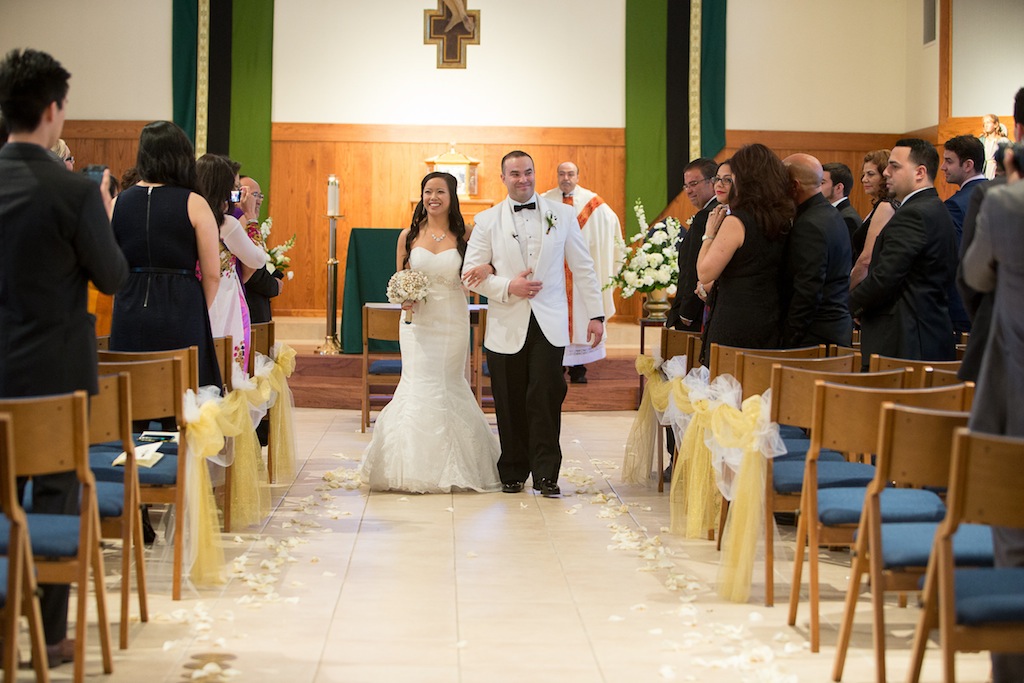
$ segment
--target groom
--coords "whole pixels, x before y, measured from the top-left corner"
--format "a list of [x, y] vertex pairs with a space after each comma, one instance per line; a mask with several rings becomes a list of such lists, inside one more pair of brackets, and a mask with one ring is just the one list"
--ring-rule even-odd
[[466, 279], [468, 287], [488, 298], [488, 318], [485, 341], [501, 447], [498, 469], [506, 494], [522, 492], [526, 478], [532, 473], [533, 487], [546, 497], [559, 497], [558, 476], [562, 457], [559, 443], [561, 406], [567, 390], [562, 368], [563, 348], [569, 344], [569, 314], [565, 292], [565, 265], [573, 272], [574, 291], [584, 302], [588, 316], [587, 341], [595, 347], [604, 335], [603, 303], [592, 260], [572, 207], [540, 198], [535, 193], [534, 162], [526, 152], [512, 151], [502, 159], [501, 178], [508, 190], [508, 198], [477, 216], [464, 260], [463, 275], [478, 265], [491, 264], [495, 273], [481, 280]]

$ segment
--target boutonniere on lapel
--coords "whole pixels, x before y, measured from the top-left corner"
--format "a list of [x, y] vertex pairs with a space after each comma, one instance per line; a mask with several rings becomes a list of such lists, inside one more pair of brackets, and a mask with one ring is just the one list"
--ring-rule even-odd
[[545, 218], [547, 224], [547, 228], [544, 234], [550, 234], [551, 229], [555, 227], [557, 223], [557, 217], [552, 211], [548, 211]]

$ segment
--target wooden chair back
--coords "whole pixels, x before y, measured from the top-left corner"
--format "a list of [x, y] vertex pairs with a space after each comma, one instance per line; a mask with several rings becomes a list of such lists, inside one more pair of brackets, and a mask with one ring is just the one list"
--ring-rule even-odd
[[251, 325], [250, 338], [250, 344], [249, 365], [247, 371], [251, 376], [254, 371], [254, 367], [255, 353], [257, 352], [265, 356], [270, 356], [271, 350], [275, 343], [275, 326], [273, 321], [269, 321], [264, 323], [256, 323]]
[[735, 375], [737, 366], [738, 354], [747, 352], [766, 357], [772, 357], [781, 359], [798, 358], [821, 358], [827, 355], [828, 347], [824, 344], [808, 347], [793, 349], [749, 349], [718, 344], [712, 344], [709, 356], [709, 370], [710, 378], [713, 379], [721, 374], [730, 374]]
[[50, 396], [0, 400], [0, 413], [10, 413], [12, 420], [15, 476], [20, 477], [33, 477], [41, 475], [74, 472], [79, 486], [79, 514], [77, 554], [69, 557], [52, 557], [33, 551], [39, 584], [77, 584], [74, 666], [74, 679], [81, 682], [84, 678], [86, 637], [88, 632], [87, 615], [90, 569], [92, 574], [97, 626], [100, 636], [104, 673], [112, 673], [113, 669], [102, 553], [100, 543], [99, 520], [95, 480], [89, 467], [88, 452], [88, 395], [83, 391]]
[[829, 372], [849, 373], [858, 371], [860, 367], [860, 358], [857, 352], [832, 357], [796, 358], [781, 358], [774, 356], [765, 356], [753, 351], [737, 353], [735, 376], [743, 388], [743, 398], [764, 393], [771, 386], [772, 368], [776, 363], [786, 367]]
[[0, 512], [6, 517], [9, 530], [5, 558], [7, 563], [2, 610], [2, 645], [4, 681], [15, 681], [18, 674], [18, 640], [20, 617], [23, 613], [28, 619], [33, 665], [37, 681], [49, 681], [48, 668], [40, 608], [37, 591], [36, 574], [30, 543], [26, 514], [17, 495], [12, 417], [7, 414], [0, 413]]
[[[135, 352], [117, 351], [102, 351], [98, 353], [98, 359], [100, 363], [125, 363], [172, 359], [177, 359], [181, 361], [185, 380], [185, 388], [190, 388], [194, 391], [198, 391], [199, 384], [198, 373], [198, 347], [193, 346], [188, 348], [154, 351]], [[136, 414], [134, 419], [149, 419]], [[136, 382], [132, 384], [138, 388], [142, 386]]]
[[132, 388], [130, 406], [132, 418], [136, 420], [158, 420], [169, 417], [173, 417], [179, 433], [176, 474], [174, 484], [160, 486], [140, 485], [140, 503], [171, 504], [175, 506], [174, 551], [172, 573], [172, 600], [180, 600], [181, 595], [184, 528], [184, 500], [188, 454], [183, 399], [188, 386], [189, 374], [181, 358], [170, 352], [156, 352], [168, 354], [162, 358], [154, 360], [101, 362], [98, 369], [101, 374], [128, 373]]
[[481, 308], [471, 313], [471, 327], [473, 338], [473, 342], [471, 350], [471, 382], [477, 402], [482, 409], [486, 406], [493, 406], [493, 395], [489, 392], [490, 380], [489, 373], [485, 373], [486, 354], [484, 348], [484, 341], [486, 333], [487, 317], [487, 308]]
[[925, 367], [919, 374], [919, 386], [923, 387], [942, 386], [949, 386], [957, 384], [964, 383], [964, 381], [958, 377], [957, 371], [953, 370], [937, 369], [933, 367]]
[[793, 367], [777, 362], [772, 367], [771, 418], [773, 422], [809, 429], [813, 421], [813, 401], [815, 382], [820, 379], [853, 386], [881, 388], [903, 388], [909, 380], [909, 375], [906, 370], [896, 370], [874, 373], [844, 372], [825, 372], [821, 370]]
[[910, 368], [914, 376], [912, 383], [918, 386], [922, 386], [921, 374], [928, 368], [957, 372], [961, 364], [961, 360], [947, 361], [928, 361], [901, 359], [883, 356], [876, 354], [871, 354], [869, 361], [869, 371], [874, 372], [900, 368]]
[[220, 372], [224, 386], [225, 392], [229, 392], [233, 389], [232, 376], [234, 363], [233, 338], [229, 336], [213, 338], [214, 350]]
[[662, 359], [667, 360], [682, 355], [686, 355], [688, 369], [696, 366], [696, 359], [688, 357], [693, 337], [700, 338], [700, 333], [685, 331], [681, 331], [670, 328], [663, 328], [661, 334], [661, 341], [660, 352]]
[[382, 375], [371, 374], [371, 356], [369, 346], [371, 340], [398, 341], [401, 321], [401, 309], [396, 306], [365, 304], [362, 311], [363, 320], [362, 331], [362, 395], [361, 406], [362, 412], [361, 431], [365, 432], [370, 425], [370, 412], [372, 407], [386, 405], [391, 399], [395, 388], [401, 375], [394, 374]]
[[97, 336], [97, 350], [109, 350], [110, 338], [108, 334], [104, 336]]
[[90, 399], [89, 420], [89, 445], [119, 442], [127, 457], [124, 466], [124, 499], [122, 516], [114, 518], [100, 517], [100, 527], [103, 538], [120, 538], [122, 543], [121, 564], [121, 611], [119, 629], [119, 649], [126, 649], [128, 645], [131, 578], [131, 563], [134, 558], [140, 617], [141, 622], [148, 622], [148, 605], [146, 589], [144, 550], [140, 504], [140, 490], [132, 427], [130, 374], [123, 372], [99, 377], [99, 392]]

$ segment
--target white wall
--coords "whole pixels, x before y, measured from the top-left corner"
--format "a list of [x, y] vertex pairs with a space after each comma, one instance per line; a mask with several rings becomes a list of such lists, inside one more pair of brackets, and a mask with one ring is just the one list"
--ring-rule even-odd
[[0, 52], [29, 47], [51, 53], [71, 74], [68, 119], [147, 120], [168, 119], [172, 118], [171, 30], [172, 0], [89, 0], [85, 2], [62, 0], [2, 0], [0, 14]]
[[[938, 125], [938, 114], [939, 42], [938, 38], [926, 45], [923, 44], [923, 0], [906, 0], [906, 32], [900, 48], [904, 53], [906, 61], [904, 81], [905, 89], [906, 117], [903, 126], [895, 131], [911, 131]], [[938, 0], [943, 3], [949, 0]]]
[[481, 44], [467, 46], [467, 69], [436, 69], [436, 46], [424, 45], [424, 10], [434, 3], [385, 0], [358, 3], [327, 0], [275, 0], [275, 26], [273, 120], [293, 122], [507, 126], [621, 127], [625, 126], [624, 100], [625, 0], [471, 0], [468, 7], [481, 10]]
[[981, 127], [980, 117], [987, 113], [1006, 114], [1011, 113], [1014, 94], [1024, 83], [1024, 53], [1018, 33], [1024, 22], [1024, 4], [1019, 0], [954, 0], [953, 5], [952, 74], [954, 86], [952, 90], [952, 117], [979, 116], [979, 131]]
[[906, 131], [906, 100], [904, 94], [904, 50], [907, 16], [904, 7], [907, 0], [782, 0], [729, 0], [727, 19], [726, 127], [730, 129], [832, 131], [879, 133]]

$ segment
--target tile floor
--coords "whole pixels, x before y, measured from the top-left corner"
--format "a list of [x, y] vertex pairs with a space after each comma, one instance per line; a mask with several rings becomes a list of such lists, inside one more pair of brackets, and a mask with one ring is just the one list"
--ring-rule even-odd
[[[667, 494], [619, 483], [619, 463], [634, 413], [566, 413], [563, 419], [563, 498], [550, 500], [531, 494], [401, 495], [356, 489], [351, 478], [369, 434], [360, 434], [358, 411], [298, 409], [299, 469], [295, 482], [274, 487], [276, 510], [264, 528], [224, 535], [232, 577], [223, 588], [188, 592], [181, 602], [170, 601], [168, 549], [158, 543], [149, 553], [150, 623], [140, 624], [134, 606], [130, 649], [115, 652], [115, 674], [102, 676], [95, 632], [90, 634], [87, 680], [147, 682], [193, 680], [287, 681], [292, 683], [425, 682], [456, 683], [531, 681], [633, 683], [665, 681], [829, 681], [849, 557], [841, 553], [826, 560], [823, 570], [823, 652], [810, 654], [805, 642], [808, 614], [804, 604], [796, 629], [785, 625], [793, 529], [782, 527], [782, 561], [777, 564], [777, 607], [762, 607], [763, 587], [756, 579], [750, 604], [723, 603], [713, 591], [718, 556], [712, 543], [674, 538], [663, 531], [668, 523]], [[895, 606], [889, 607], [889, 679], [903, 680], [917, 609]], [[853, 683], [874, 680], [866, 595], [843, 680]], [[987, 656], [982, 654], [957, 657], [961, 681], [987, 681]], [[927, 656], [924, 681], [940, 681], [937, 650]], [[71, 665], [53, 671], [54, 680], [70, 680]], [[110, 597], [112, 610], [119, 598], [115, 588]]]

